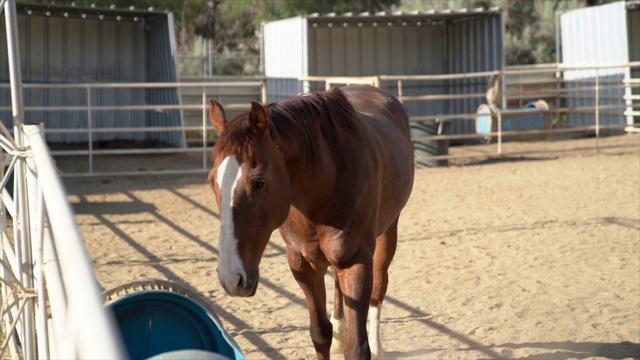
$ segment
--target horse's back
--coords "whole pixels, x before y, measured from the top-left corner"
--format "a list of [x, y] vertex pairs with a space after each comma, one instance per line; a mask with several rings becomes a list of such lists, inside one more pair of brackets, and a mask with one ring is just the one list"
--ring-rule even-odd
[[365, 125], [362, 131], [371, 131], [374, 138], [380, 140], [370, 142], [371, 159], [377, 161], [374, 166], [380, 177], [380, 206], [386, 208], [380, 210], [381, 220], [386, 223], [395, 219], [408, 200], [413, 185], [414, 171], [414, 156], [409, 127], [408, 117], [402, 104], [396, 97], [382, 89], [370, 86], [354, 85], [341, 88], [350, 101]]
[[398, 126], [402, 135], [406, 135], [410, 141], [408, 118], [403, 105], [396, 97], [384, 90], [376, 87], [365, 85], [352, 85], [340, 88], [347, 96], [358, 113], [366, 115], [382, 121], [387, 121], [391, 124]]
[[408, 118], [403, 105], [396, 97], [384, 90], [376, 87], [363, 85], [353, 85], [341, 88], [366, 126], [362, 131], [372, 131], [380, 140], [381, 144], [385, 149], [385, 153], [392, 157], [390, 160], [404, 167], [413, 169], [414, 158]]

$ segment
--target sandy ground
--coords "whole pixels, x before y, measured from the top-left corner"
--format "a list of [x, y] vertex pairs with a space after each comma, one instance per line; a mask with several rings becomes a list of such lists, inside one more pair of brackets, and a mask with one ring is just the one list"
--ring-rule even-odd
[[[560, 151], [567, 148], [591, 147], [595, 139], [515, 144], [510, 149], [553, 149], [562, 152], [512, 156], [497, 160], [465, 160], [466, 165], [417, 170], [413, 195], [401, 217], [398, 251], [390, 270], [391, 281], [382, 314], [382, 340], [389, 359], [438, 359], [516, 358], [526, 359], [640, 358], [640, 136], [626, 135], [600, 140], [606, 148], [598, 152], [588, 150]], [[231, 298], [224, 293], [216, 279], [218, 222], [216, 204], [203, 175], [64, 179], [102, 287], [109, 288], [142, 279], [165, 279], [193, 287], [211, 301], [218, 315], [249, 359], [311, 359], [316, 357], [308, 335], [308, 317], [304, 298], [289, 271], [284, 254], [284, 243], [276, 231], [261, 263], [261, 282], [255, 298]], [[483, 152], [484, 147], [473, 147], [466, 151]], [[333, 282], [327, 274], [330, 295]], [[463, 150], [451, 148], [452, 154]]]

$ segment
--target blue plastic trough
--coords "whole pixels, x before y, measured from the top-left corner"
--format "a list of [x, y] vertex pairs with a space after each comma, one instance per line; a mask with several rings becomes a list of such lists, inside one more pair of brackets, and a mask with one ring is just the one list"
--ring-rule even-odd
[[188, 359], [219, 360], [219, 359], [244, 360], [244, 356], [235, 342], [224, 329], [217, 316], [196, 301], [180, 293], [162, 290], [145, 290], [127, 294], [115, 300], [108, 305], [113, 311], [131, 359], [144, 359], [165, 360]]
[[[522, 131], [546, 129], [550, 127], [550, 123], [547, 116], [541, 112], [549, 109], [547, 103], [543, 100], [539, 100], [535, 102], [530, 102], [521, 109], [512, 109], [502, 110], [502, 124], [501, 131]], [[498, 131], [497, 118], [497, 109], [485, 104], [483, 104], [478, 107], [476, 114], [476, 132], [479, 134], [487, 134]], [[546, 135], [521, 134], [523, 135], [513, 135], [503, 136], [502, 141], [527, 140], [534, 138], [538, 139]], [[489, 142], [498, 138], [495, 136], [486, 136], [484, 139]]]

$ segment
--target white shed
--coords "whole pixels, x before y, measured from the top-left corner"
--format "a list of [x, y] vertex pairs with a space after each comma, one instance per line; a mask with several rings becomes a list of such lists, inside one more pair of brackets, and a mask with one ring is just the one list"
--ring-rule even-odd
[[[640, 60], [640, 0], [630, 0], [568, 11], [560, 16], [561, 54], [562, 63], [569, 66], [576, 65], [596, 65], [623, 64]], [[598, 76], [601, 85], [621, 84], [623, 79], [640, 78], [640, 69], [624, 67], [599, 69]], [[600, 120], [601, 125], [631, 125], [640, 121], [638, 116], [623, 116], [624, 109], [611, 109], [601, 111]], [[623, 100], [624, 95], [631, 95], [632, 90], [619, 89], [600, 90], [600, 105], [628, 105], [627, 110], [632, 110], [632, 100]], [[570, 87], [592, 86], [595, 82], [596, 70], [565, 71], [564, 77]], [[595, 106], [595, 97], [592, 91], [574, 93], [566, 98], [567, 107]], [[595, 113], [568, 113], [569, 123], [573, 126], [586, 126], [595, 124]]]
[[[263, 63], [268, 87], [269, 101], [278, 101], [306, 91], [319, 89], [321, 84], [298, 81], [301, 77], [320, 76], [430, 75], [500, 70], [504, 69], [504, 28], [502, 12], [498, 8], [486, 9], [472, 9], [402, 13], [378, 13], [310, 15], [268, 22], [263, 27]], [[477, 78], [436, 82], [412, 83], [412, 87], [405, 88], [404, 95], [485, 92], [487, 83], [484, 79]], [[409, 115], [436, 115], [454, 112], [463, 113], [474, 113], [482, 99], [458, 99], [452, 100], [432, 101], [428, 103], [412, 103], [409, 107]], [[450, 133], [474, 133], [475, 129], [474, 121], [461, 119], [452, 121]], [[393, 92], [397, 91], [396, 83], [382, 83], [381, 86]]]
[[[50, 111], [28, 110], [32, 107], [88, 106], [102, 106], [177, 105], [181, 102], [176, 88], [136, 89], [111, 88], [93, 89], [90, 100], [83, 88], [46, 88], [46, 84], [117, 83], [177, 82], [177, 74], [174, 26], [173, 14], [162, 11], [152, 10], [69, 6], [56, 4], [24, 3], [18, 2], [17, 6], [19, 42], [21, 57], [22, 78], [24, 82], [25, 121], [35, 123], [44, 122], [47, 129], [57, 129], [86, 128], [88, 123], [88, 111]], [[94, 128], [181, 126], [183, 121], [181, 111], [126, 110], [108, 111], [93, 111], [92, 120]], [[161, 132], [102, 132], [94, 134], [95, 141], [129, 140], [138, 141], [160, 141], [180, 147], [185, 145], [184, 134], [181, 130]], [[8, 62], [4, 15], [0, 19], [0, 83], [9, 84]], [[47, 141], [59, 143], [84, 143], [88, 141], [86, 133], [69, 132], [47, 133]], [[8, 86], [0, 87], [0, 117], [6, 126], [11, 126], [10, 103], [10, 94]], [[29, 84], [45, 84], [45, 88], [32, 88]]]

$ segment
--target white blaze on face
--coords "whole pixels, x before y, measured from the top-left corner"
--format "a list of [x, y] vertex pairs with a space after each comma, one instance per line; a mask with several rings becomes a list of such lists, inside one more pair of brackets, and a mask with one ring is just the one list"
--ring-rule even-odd
[[235, 190], [242, 175], [242, 171], [240, 165], [235, 156], [229, 156], [222, 161], [217, 170], [216, 177], [216, 181], [220, 189], [221, 219], [221, 225], [219, 239], [219, 254], [218, 275], [219, 279], [228, 291], [232, 291], [238, 284], [240, 275], [245, 280], [246, 276], [238, 251], [238, 240], [235, 235], [233, 214], [234, 200], [233, 195]]

